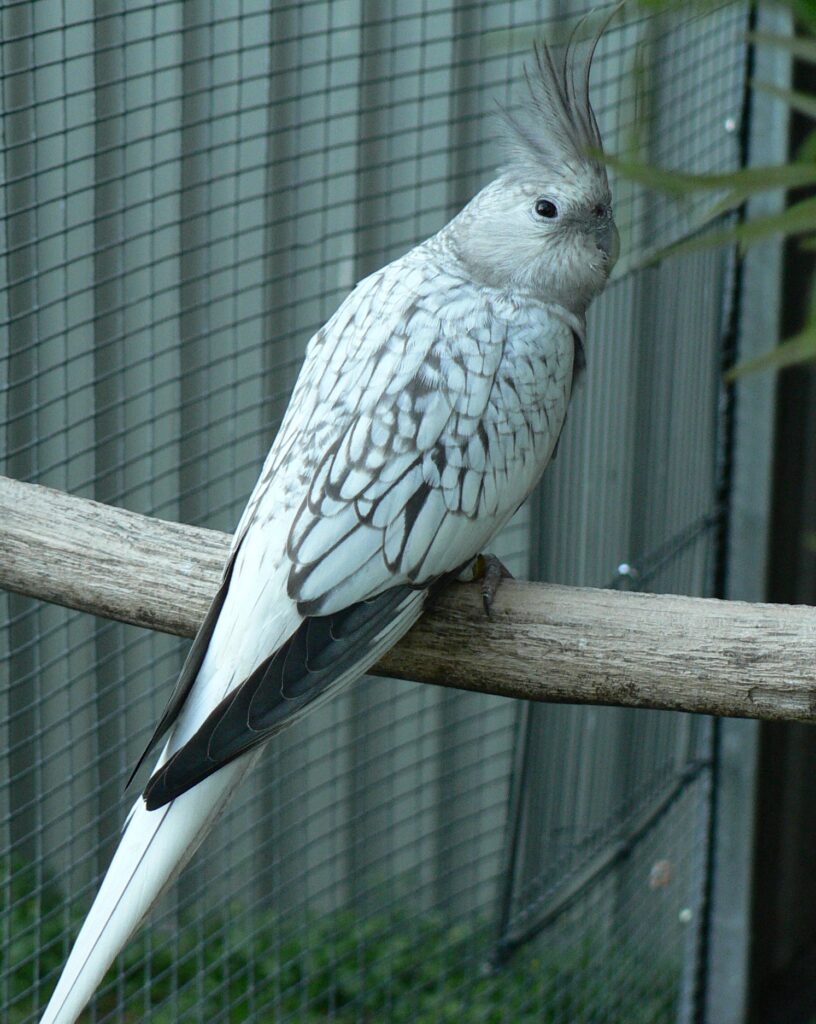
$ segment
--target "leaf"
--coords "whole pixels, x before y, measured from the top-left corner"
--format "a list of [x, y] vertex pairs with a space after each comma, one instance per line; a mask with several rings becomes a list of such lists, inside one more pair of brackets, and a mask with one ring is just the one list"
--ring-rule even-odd
[[[709, 223], [725, 214], [737, 209], [757, 191], [762, 190], [750, 188], [735, 188], [707, 211], [702, 221], [701, 226]], [[792, 188], [812, 183], [804, 180], [805, 175], [798, 185], [787, 185]], [[813, 169], [816, 171], [816, 164]]]
[[786, 0], [787, 5], [790, 7], [795, 16], [800, 22], [803, 30], [807, 31], [812, 35], [816, 34], [816, 10], [814, 7], [813, 0]]
[[696, 191], [711, 190], [715, 191], [726, 190], [740, 193], [744, 199], [755, 193], [777, 188], [794, 188], [816, 183], [816, 162], [795, 162], [787, 164], [745, 168], [728, 173], [694, 174], [655, 167], [641, 162], [624, 160], [615, 156], [606, 156], [605, 160], [614, 169], [623, 176], [660, 191], [680, 196]]
[[816, 161], [816, 130], [812, 130], [807, 133], [799, 146], [795, 156], [795, 160], [805, 162], [812, 162]]
[[[776, 235], [789, 236], [816, 231], [816, 196], [791, 205], [783, 211], [742, 223], [734, 224], [718, 230], [685, 238], [656, 251], [647, 261], [650, 265], [670, 257], [738, 243], [741, 254], [751, 245]], [[703, 228], [711, 217], [707, 217], [696, 229]]]
[[791, 204], [781, 212], [767, 216], [755, 218], [738, 226], [736, 230], [736, 236], [742, 248], [761, 240], [779, 234], [790, 236], [816, 230], [816, 197], [810, 197]]
[[734, 367], [724, 375], [725, 382], [732, 382], [748, 374], [771, 368], [778, 370], [800, 363], [816, 360], [816, 324], [809, 324], [804, 331], [781, 343], [778, 347]]
[[768, 45], [780, 47], [787, 50], [793, 57], [812, 63], [816, 63], [816, 39], [800, 36], [794, 37], [773, 33], [759, 31], [747, 33], [746, 37], [749, 42], [760, 45]]
[[792, 109], [806, 116], [816, 120], [816, 97], [794, 90], [787, 89], [768, 82], [752, 81], [752, 87], [758, 90], [774, 96], [782, 100]]

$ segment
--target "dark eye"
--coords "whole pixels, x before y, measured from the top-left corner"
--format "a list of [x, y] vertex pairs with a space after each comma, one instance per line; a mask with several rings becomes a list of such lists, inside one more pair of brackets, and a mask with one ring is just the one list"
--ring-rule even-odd
[[555, 204], [551, 201], [545, 198], [541, 198], [536, 201], [534, 208], [536, 214], [541, 217], [550, 219], [558, 217], [558, 210]]

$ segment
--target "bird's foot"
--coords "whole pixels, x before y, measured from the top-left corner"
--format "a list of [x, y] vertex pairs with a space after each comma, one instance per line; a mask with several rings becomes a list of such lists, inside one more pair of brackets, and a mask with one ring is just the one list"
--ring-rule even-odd
[[468, 582], [479, 582], [481, 586], [481, 594], [486, 617], [491, 618], [494, 599], [503, 579], [513, 579], [512, 574], [496, 555], [485, 553], [477, 556], [460, 578]]

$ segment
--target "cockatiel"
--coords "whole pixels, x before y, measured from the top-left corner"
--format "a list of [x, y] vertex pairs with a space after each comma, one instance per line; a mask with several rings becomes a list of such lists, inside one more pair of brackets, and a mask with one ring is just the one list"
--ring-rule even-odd
[[40, 1024], [67, 1024], [76, 1020], [113, 960], [159, 895], [190, 857], [269, 737], [370, 668], [419, 618], [431, 584], [465, 570], [528, 496], [551, 458], [562, 430], [575, 375], [582, 366], [586, 309], [604, 286], [617, 255], [617, 235], [597, 124], [588, 97], [593, 44], [583, 59], [572, 42], [558, 60], [543, 46], [527, 76], [530, 93], [523, 107], [504, 117], [509, 149], [507, 165], [448, 225], [400, 258], [360, 282], [310, 344], [286, 415], [236, 531], [222, 585], [198, 634], [146, 754], [166, 735], [159, 761], [126, 822], [119, 846]]

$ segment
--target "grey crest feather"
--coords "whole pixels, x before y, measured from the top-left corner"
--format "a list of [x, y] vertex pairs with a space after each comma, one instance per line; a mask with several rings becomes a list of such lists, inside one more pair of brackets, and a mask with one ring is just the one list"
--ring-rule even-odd
[[544, 169], [558, 177], [573, 175], [581, 169], [590, 169], [606, 180], [605, 168], [598, 156], [603, 150], [598, 124], [590, 101], [589, 84], [592, 61], [600, 37], [611, 19], [606, 19], [600, 30], [588, 44], [578, 40], [578, 30], [583, 22], [583, 18], [573, 31], [560, 56], [544, 42], [534, 44], [534, 66], [524, 66], [529, 95], [515, 111], [502, 108], [505, 140], [509, 149], [510, 162], [504, 171], [512, 173]]

